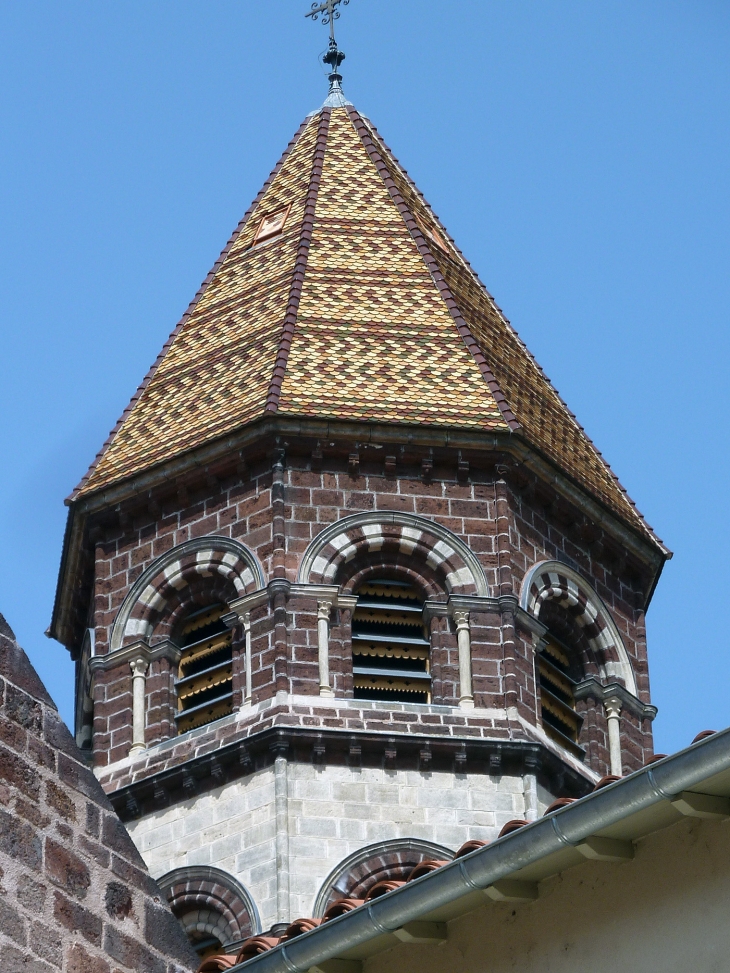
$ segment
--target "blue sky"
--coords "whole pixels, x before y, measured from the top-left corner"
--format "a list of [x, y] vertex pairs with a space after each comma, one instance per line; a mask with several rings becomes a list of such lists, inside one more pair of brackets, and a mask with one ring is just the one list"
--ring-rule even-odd
[[[720, 0], [616, 0], [604, 4], [582, 0], [470, 0], [446, 5], [426, 0], [351, 0], [339, 24], [347, 95], [374, 121], [651, 523], [673, 551], [649, 611], [648, 627], [657, 750], [669, 752], [687, 744], [698, 730], [728, 725], [728, 638], [722, 625], [728, 606], [728, 339], [730, 5]], [[65, 520], [64, 498], [78, 481], [304, 115], [321, 104], [327, 88], [317, 56], [326, 46], [326, 28], [304, 19], [309, 0], [173, 0], [109, 2], [28, 0], [0, 5], [0, 262], [2, 357], [0, 392], [0, 607], [70, 721], [73, 674], [64, 649], [43, 637], [50, 617]]]

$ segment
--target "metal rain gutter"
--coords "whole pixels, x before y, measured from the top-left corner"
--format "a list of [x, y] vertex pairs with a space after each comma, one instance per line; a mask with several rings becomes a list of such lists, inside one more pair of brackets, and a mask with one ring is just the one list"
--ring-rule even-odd
[[231, 971], [254, 970], [258, 973], [302, 973], [327, 960], [336, 958], [384, 934], [388, 934], [475, 891], [483, 890], [519, 870], [567, 847], [575, 847], [591, 836], [636, 813], [677, 795], [722, 772], [730, 770], [730, 732], [729, 728], [579, 800], [433, 872], [290, 941], [233, 967]]

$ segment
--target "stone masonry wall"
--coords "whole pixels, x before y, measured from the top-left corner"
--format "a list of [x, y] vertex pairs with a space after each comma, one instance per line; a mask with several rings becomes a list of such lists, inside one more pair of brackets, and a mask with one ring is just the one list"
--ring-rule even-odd
[[0, 614], [0, 952], [2, 973], [176, 973], [197, 968], [196, 958], [127, 833], [83, 760], [44, 687]]
[[[454, 851], [468, 839], [493, 840], [508, 820], [525, 817], [524, 784], [520, 777], [410, 772], [328, 765], [324, 768], [290, 761], [286, 765], [288, 860], [279, 864], [289, 877], [289, 919], [312, 915], [315, 899], [328, 874], [352, 853], [367, 845], [397, 838], [424, 839]], [[195, 865], [211, 865], [230, 873], [246, 886], [257, 905], [264, 931], [277, 921], [276, 896], [276, 817], [274, 813], [275, 769], [270, 767], [206, 794], [128, 823], [129, 830], [153, 875], [160, 878], [172, 869]]]

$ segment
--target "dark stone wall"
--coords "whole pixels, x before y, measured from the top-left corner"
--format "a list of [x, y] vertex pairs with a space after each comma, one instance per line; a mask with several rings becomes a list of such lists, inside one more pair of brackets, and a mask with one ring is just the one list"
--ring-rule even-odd
[[123, 973], [178, 973], [197, 968], [197, 959], [130, 838], [60, 718], [53, 703], [3, 617], [0, 614], [0, 954], [3, 973]]

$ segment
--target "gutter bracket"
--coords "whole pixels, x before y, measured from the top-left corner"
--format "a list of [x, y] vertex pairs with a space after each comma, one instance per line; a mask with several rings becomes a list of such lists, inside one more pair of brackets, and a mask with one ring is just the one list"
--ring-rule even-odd
[[585, 858], [590, 860], [619, 862], [634, 859], [634, 848], [632, 842], [599, 836], [590, 836], [576, 846], [576, 850]]
[[447, 929], [447, 924], [443, 922], [414, 921], [392, 931], [394, 936], [404, 943], [438, 945], [446, 941], [448, 936]]
[[535, 900], [538, 896], [538, 887], [536, 882], [521, 881], [508, 879], [504, 879], [494, 883], [484, 890], [486, 895], [495, 902], [525, 902]]
[[684, 816], [695, 818], [720, 820], [730, 817], [730, 798], [685, 791], [671, 801], [672, 807]]
[[362, 973], [362, 969], [363, 965], [361, 961], [335, 958], [333, 959], [325, 960], [309, 968], [309, 973]]

